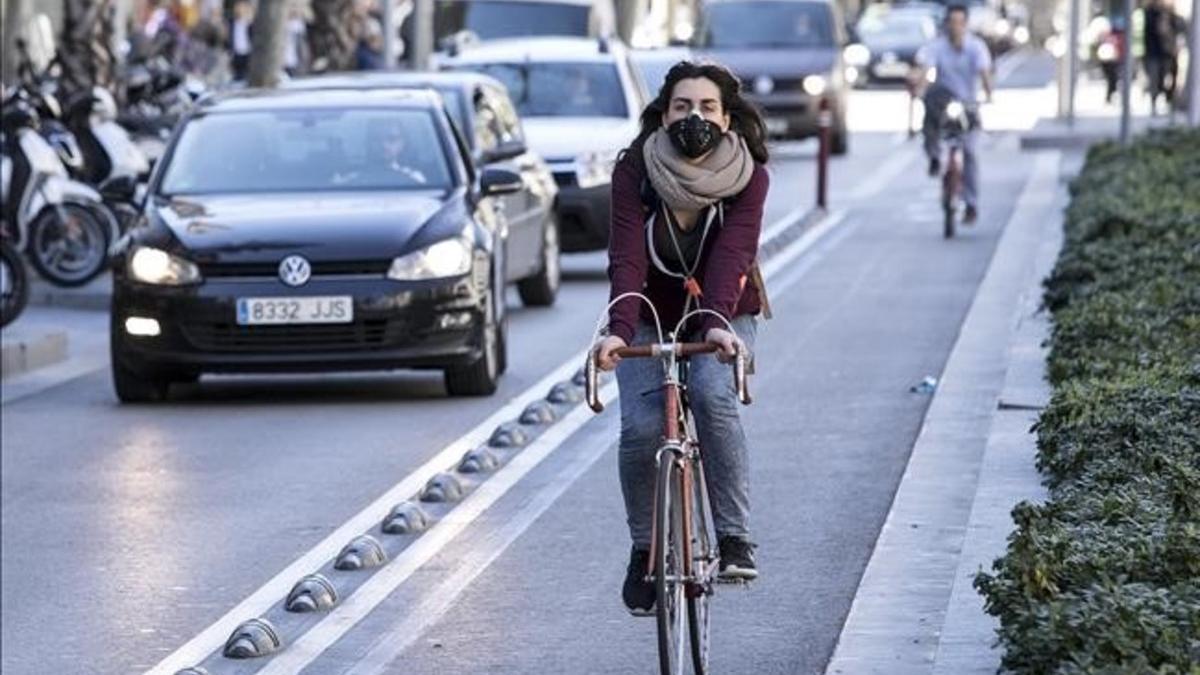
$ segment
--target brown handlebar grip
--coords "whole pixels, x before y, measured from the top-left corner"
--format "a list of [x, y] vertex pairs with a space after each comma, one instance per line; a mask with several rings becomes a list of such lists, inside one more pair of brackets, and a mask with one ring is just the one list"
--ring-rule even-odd
[[589, 407], [597, 414], [603, 412], [604, 406], [599, 397], [598, 385], [598, 374], [597, 353], [593, 350], [588, 353], [585, 369], [585, 399]]

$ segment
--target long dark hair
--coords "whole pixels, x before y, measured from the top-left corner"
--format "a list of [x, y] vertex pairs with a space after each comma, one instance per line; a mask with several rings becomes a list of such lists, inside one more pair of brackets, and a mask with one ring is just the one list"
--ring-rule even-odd
[[766, 127], [761, 115], [755, 106], [741, 95], [741, 82], [727, 67], [711, 62], [700, 63], [684, 60], [675, 65], [669, 70], [655, 99], [648, 104], [640, 116], [640, 132], [630, 145], [621, 152], [620, 159], [631, 158], [641, 166], [643, 162], [642, 149], [646, 141], [662, 124], [663, 115], [668, 108], [674, 88], [679, 81], [686, 79], [705, 78], [716, 84], [721, 93], [722, 109], [731, 117], [730, 129], [737, 132], [745, 141], [753, 160], [764, 164], [768, 161], [769, 155], [766, 144]]

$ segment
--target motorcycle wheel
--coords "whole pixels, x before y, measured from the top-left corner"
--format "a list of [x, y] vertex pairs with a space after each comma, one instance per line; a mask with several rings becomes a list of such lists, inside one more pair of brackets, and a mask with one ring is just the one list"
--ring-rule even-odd
[[8, 240], [0, 240], [0, 326], [6, 326], [18, 317], [24, 309], [27, 303], [29, 295], [29, 288], [27, 272], [16, 248]]
[[27, 254], [34, 269], [46, 280], [61, 287], [76, 287], [86, 284], [102, 272], [108, 265], [108, 251], [112, 242], [109, 226], [103, 214], [84, 205], [68, 203], [46, 208], [31, 223], [27, 248]]

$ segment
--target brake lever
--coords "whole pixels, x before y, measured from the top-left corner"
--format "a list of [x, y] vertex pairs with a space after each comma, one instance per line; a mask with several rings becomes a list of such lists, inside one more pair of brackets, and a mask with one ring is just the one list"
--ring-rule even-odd
[[747, 367], [747, 359], [745, 348], [737, 350], [734, 362], [735, 376], [735, 385], [739, 401], [744, 405], [750, 405], [752, 402], [752, 398], [748, 388]]
[[586, 361], [585, 368], [585, 399], [589, 407], [597, 414], [603, 412], [604, 406], [600, 398], [598, 388], [598, 367], [595, 350], [589, 350]]

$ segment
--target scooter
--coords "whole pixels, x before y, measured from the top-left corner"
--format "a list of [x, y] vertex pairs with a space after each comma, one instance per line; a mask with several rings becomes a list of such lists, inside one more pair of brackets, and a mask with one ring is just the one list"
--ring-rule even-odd
[[27, 304], [29, 293], [28, 279], [24, 264], [17, 249], [10, 241], [6, 233], [0, 229], [0, 327], [7, 326], [21, 314]]
[[3, 172], [3, 225], [16, 248], [25, 252], [35, 270], [46, 280], [63, 287], [80, 286], [91, 280], [107, 267], [109, 246], [120, 236], [117, 220], [104, 205], [100, 193], [88, 185], [71, 178], [55, 150], [38, 132], [40, 121], [36, 110], [15, 92], [4, 97], [3, 111], [0, 115], [1, 152], [0, 159], [5, 165]]

